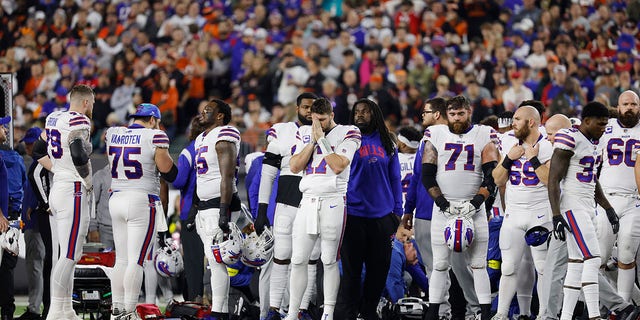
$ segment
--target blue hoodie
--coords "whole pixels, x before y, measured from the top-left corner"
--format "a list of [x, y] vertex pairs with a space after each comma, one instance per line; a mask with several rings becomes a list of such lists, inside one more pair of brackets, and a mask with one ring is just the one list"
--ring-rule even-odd
[[348, 184], [347, 199], [347, 214], [367, 218], [380, 218], [392, 213], [402, 216], [402, 190], [400, 169], [397, 148], [392, 156], [388, 156], [382, 144], [379, 134], [376, 130], [373, 134], [362, 135], [361, 148], [355, 153], [351, 165], [350, 176]]
[[185, 220], [188, 218], [189, 212], [192, 206], [193, 198], [195, 193], [196, 179], [196, 173], [194, 169], [195, 158], [196, 154], [194, 146], [194, 141], [191, 141], [188, 146], [183, 149], [178, 159], [177, 165], [178, 171], [178, 175], [173, 183], [174, 187], [180, 190], [181, 199], [180, 208], [180, 219]]
[[421, 179], [422, 159], [422, 155], [424, 147], [424, 143], [421, 144], [416, 154], [415, 160], [413, 168], [413, 173], [407, 193], [404, 211], [406, 213], [413, 213], [415, 208], [415, 218], [427, 220], [431, 220], [433, 205], [433, 200], [423, 185]]
[[[0, 154], [4, 160], [7, 175], [6, 179], [8, 182], [7, 188], [9, 201], [8, 202], [8, 210], [14, 213], [16, 218], [21, 212], [24, 195], [23, 187], [27, 179], [25, 166], [23, 158], [15, 151], [8, 148], [3, 145], [0, 149]], [[9, 213], [5, 213], [6, 216]]]

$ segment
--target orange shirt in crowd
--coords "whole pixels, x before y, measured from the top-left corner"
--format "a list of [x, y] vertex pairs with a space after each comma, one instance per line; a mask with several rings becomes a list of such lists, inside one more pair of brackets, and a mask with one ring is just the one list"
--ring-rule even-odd
[[157, 105], [161, 113], [169, 111], [173, 114], [173, 120], [177, 119], [177, 108], [179, 101], [179, 95], [178, 91], [175, 86], [170, 86], [166, 92], [163, 90], [155, 90], [152, 92], [151, 103]]

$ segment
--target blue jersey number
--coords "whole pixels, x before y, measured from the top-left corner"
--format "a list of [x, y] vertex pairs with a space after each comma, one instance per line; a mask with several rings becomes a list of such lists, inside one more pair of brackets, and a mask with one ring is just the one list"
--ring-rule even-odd
[[[312, 156], [307, 164], [307, 166], [305, 172], [307, 175], [314, 174], [326, 174], [326, 168], [327, 164], [324, 158], [322, 160], [318, 165], [318, 166], [314, 167], [312, 166], [313, 158]], [[321, 155], [321, 151], [319, 147], [316, 147], [316, 153]]]
[[208, 172], [208, 165], [206, 159], [203, 154], [207, 152], [208, 150], [208, 146], [201, 146], [197, 151], [196, 160], [196, 164], [195, 164], [197, 172], [197, 174], [204, 174]]
[[515, 160], [512, 166], [514, 166], [518, 169], [522, 169], [522, 172], [514, 170], [510, 170], [510, 181], [512, 185], [518, 185], [521, 183], [526, 186], [533, 186], [537, 185], [540, 181], [535, 172], [529, 161], [522, 162], [519, 160]]
[[622, 164], [623, 163], [629, 167], [635, 167], [635, 160], [632, 159], [633, 152], [636, 146], [640, 145], [640, 141], [633, 139], [626, 140], [626, 141], [619, 138], [611, 138], [607, 146], [607, 152], [609, 165], [613, 166]]
[[53, 158], [57, 159], [61, 158], [63, 154], [63, 150], [61, 144], [61, 133], [56, 129], [46, 129], [46, 132], [48, 143], [51, 149], [51, 154]]
[[445, 170], [456, 170], [456, 162], [464, 150], [467, 154], [467, 160], [463, 167], [467, 171], [475, 171], [474, 158], [474, 145], [472, 144], [467, 145], [452, 143], [446, 143], [444, 147], [445, 150], [452, 150], [451, 156], [449, 160], [445, 165]]
[[591, 156], [587, 156], [580, 159], [579, 164], [583, 166], [583, 171], [576, 174], [577, 179], [582, 182], [587, 183], [596, 182], [596, 175], [594, 174], [594, 170], [599, 164], [602, 158], [599, 156], [595, 158]]
[[117, 179], [118, 177], [118, 173], [117, 169], [121, 158], [123, 167], [130, 168], [124, 170], [125, 175], [127, 179], [140, 179], [143, 175], [143, 171], [142, 164], [138, 161], [134, 159], [131, 159], [131, 155], [137, 155], [141, 154], [141, 147], [126, 147], [110, 146], [108, 152], [109, 155], [114, 155], [113, 160], [111, 174], [112, 172], [112, 178]]

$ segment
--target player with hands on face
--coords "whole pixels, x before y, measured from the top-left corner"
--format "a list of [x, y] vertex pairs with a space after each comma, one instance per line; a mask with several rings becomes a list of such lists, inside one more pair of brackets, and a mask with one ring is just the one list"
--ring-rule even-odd
[[[501, 162], [493, 171], [494, 180], [498, 186], [505, 186], [505, 214], [500, 233], [500, 249], [502, 254], [501, 277], [500, 281], [498, 307], [495, 319], [505, 319], [513, 296], [518, 290], [518, 301], [521, 307], [520, 315], [530, 316], [531, 297], [519, 289], [520, 270], [525, 270], [527, 266], [523, 264], [523, 257], [529, 249], [539, 278], [543, 275], [546, 255], [546, 245], [534, 244], [528, 249], [525, 234], [532, 228], [547, 225], [550, 221], [550, 210], [546, 185], [548, 181], [549, 163], [553, 149], [552, 145], [539, 130], [540, 120], [540, 115], [534, 107], [525, 105], [518, 108], [513, 117], [513, 133], [504, 135], [502, 141], [503, 150], [508, 150]], [[540, 296], [540, 309], [542, 313], [546, 308], [546, 297]], [[545, 290], [537, 290], [542, 294]]]
[[[263, 161], [258, 198], [258, 213], [255, 223], [256, 233], [261, 234], [265, 228], [269, 226], [267, 210], [274, 182], [280, 169], [273, 228], [274, 240], [273, 261], [262, 267], [260, 275], [260, 290], [261, 316], [267, 320], [280, 319], [279, 309], [282, 302], [289, 276], [289, 268], [292, 252], [292, 227], [302, 196], [299, 187], [302, 173], [295, 174], [291, 171], [289, 163], [292, 156], [292, 149], [297, 143], [296, 134], [300, 126], [312, 124], [311, 106], [318, 97], [314, 93], [306, 92], [298, 96], [296, 109], [298, 117], [296, 121], [275, 124], [266, 132], [268, 144]], [[308, 284], [301, 305], [301, 313], [305, 312], [315, 291], [317, 266], [320, 251], [317, 243], [310, 257], [308, 268]]]
[[554, 237], [567, 241], [569, 259], [564, 284], [564, 296], [561, 319], [571, 319], [581, 289], [584, 295], [589, 317], [594, 318], [599, 317], [598, 272], [601, 264], [600, 249], [595, 230], [595, 209], [596, 203], [614, 214], [608, 217], [612, 226], [619, 224], [615, 212], [605, 196], [599, 184], [596, 171], [602, 160], [598, 141], [605, 131], [609, 117], [608, 109], [599, 102], [590, 102], [582, 109], [582, 123], [578, 129], [562, 129], [555, 134], [554, 150], [551, 161], [548, 186], [549, 199], [553, 216]]
[[467, 252], [474, 279], [474, 285], [481, 309], [482, 319], [489, 319], [491, 315], [491, 297], [489, 280], [486, 268], [488, 233], [487, 219], [483, 202], [496, 188], [491, 174], [496, 165], [499, 156], [497, 146], [497, 134], [488, 126], [473, 126], [470, 120], [471, 108], [468, 100], [462, 96], [457, 96], [447, 101], [447, 117], [449, 121], [448, 127], [432, 127], [425, 131], [426, 138], [422, 161], [422, 182], [437, 206], [433, 212], [431, 228], [434, 270], [430, 279], [429, 294], [430, 305], [426, 316], [428, 320], [437, 319], [440, 304], [444, 302], [444, 285], [450, 264], [451, 253], [442, 234], [450, 216], [456, 214], [471, 216], [475, 230], [473, 240]]
[[198, 205], [199, 209], [196, 218], [196, 229], [204, 245], [204, 249], [211, 272], [211, 284], [212, 296], [211, 307], [213, 319], [228, 319], [228, 305], [229, 279], [227, 268], [223, 261], [217, 245], [226, 240], [229, 235], [229, 219], [231, 212], [239, 212], [241, 208], [240, 200], [237, 194], [236, 176], [240, 142], [240, 133], [235, 127], [228, 125], [231, 119], [231, 107], [223, 101], [218, 99], [213, 99], [205, 106], [200, 116], [200, 123], [207, 129], [195, 139], [196, 161], [196, 192], [200, 201]]
[[298, 141], [289, 164], [293, 173], [304, 172], [299, 188], [303, 195], [293, 226], [293, 239], [291, 265], [289, 312], [286, 319], [291, 320], [297, 319], [303, 294], [307, 284], [307, 264], [316, 241], [320, 241], [321, 255], [324, 273], [323, 285], [324, 289], [324, 307], [322, 319], [332, 320], [340, 281], [340, 273], [338, 267], [339, 251], [344, 227], [347, 185], [349, 180], [350, 166], [354, 154], [360, 146], [361, 137], [359, 128], [352, 126], [337, 125], [333, 120], [334, 116], [331, 103], [325, 97], [314, 101], [311, 107], [312, 125], [301, 127], [296, 134]]

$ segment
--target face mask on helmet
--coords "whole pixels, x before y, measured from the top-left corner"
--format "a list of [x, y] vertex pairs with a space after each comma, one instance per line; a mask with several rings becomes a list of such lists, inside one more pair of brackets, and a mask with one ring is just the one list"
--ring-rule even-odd
[[183, 271], [184, 267], [182, 255], [180, 254], [179, 249], [170, 239], [167, 239], [167, 246], [158, 249], [154, 259], [154, 265], [157, 272], [163, 277], [176, 277]]
[[528, 230], [524, 235], [527, 245], [535, 247], [544, 244], [548, 240], [550, 235], [550, 231], [546, 228], [542, 226], [535, 226]]
[[269, 262], [273, 256], [273, 246], [274, 240], [272, 232], [267, 227], [259, 237], [255, 231], [248, 234], [244, 240], [244, 242], [241, 261], [246, 265], [250, 267], [260, 267]]
[[450, 218], [447, 222], [444, 232], [445, 241], [450, 250], [457, 252], [462, 252], [466, 250], [472, 243], [474, 234], [474, 229], [473, 222], [467, 218], [461, 217], [459, 216]]
[[230, 232], [227, 239], [221, 242], [212, 244], [211, 249], [215, 258], [217, 263], [223, 263], [230, 266], [238, 262], [242, 254], [243, 238], [242, 232], [235, 223], [231, 222], [229, 224]]
[[0, 247], [4, 250], [10, 253], [15, 256], [17, 256], [19, 252], [19, 236], [20, 230], [14, 227], [9, 227], [7, 231], [1, 234], [0, 235]]

